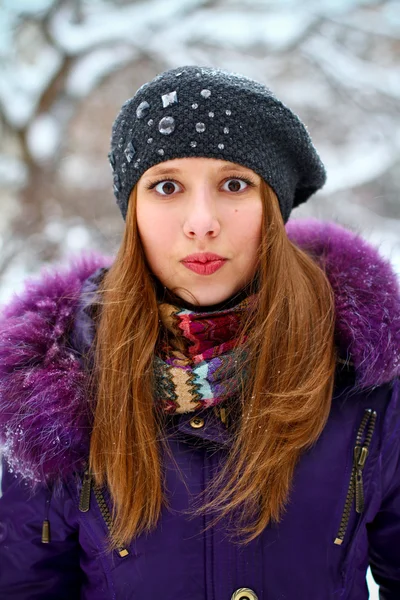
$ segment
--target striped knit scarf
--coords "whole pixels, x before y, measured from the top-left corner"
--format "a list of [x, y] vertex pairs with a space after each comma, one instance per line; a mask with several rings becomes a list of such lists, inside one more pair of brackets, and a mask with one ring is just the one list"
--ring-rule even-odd
[[238, 373], [244, 379], [246, 375], [242, 367], [246, 356], [243, 346], [246, 338], [239, 344], [238, 335], [239, 329], [249, 310], [255, 307], [256, 295], [250, 295], [234, 307], [214, 312], [196, 312], [181, 308], [165, 302], [158, 304], [162, 333], [157, 349], [154, 366], [155, 372], [155, 391], [156, 399], [168, 414], [189, 412], [219, 404], [235, 396], [239, 388]]

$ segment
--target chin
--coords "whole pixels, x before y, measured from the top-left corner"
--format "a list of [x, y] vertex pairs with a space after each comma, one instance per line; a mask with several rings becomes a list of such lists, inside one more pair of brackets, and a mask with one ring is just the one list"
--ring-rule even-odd
[[236, 291], [236, 288], [213, 289], [212, 285], [207, 286], [201, 286], [201, 288], [187, 288], [194, 297], [194, 299], [189, 293], [183, 291], [178, 295], [187, 302], [201, 306], [211, 306], [222, 303], [232, 297]]

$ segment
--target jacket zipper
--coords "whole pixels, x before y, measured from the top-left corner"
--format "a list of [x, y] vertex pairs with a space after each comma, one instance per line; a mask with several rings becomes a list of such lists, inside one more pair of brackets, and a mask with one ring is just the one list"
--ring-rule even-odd
[[[347, 494], [343, 512], [338, 532], [334, 542], [337, 546], [343, 543], [350, 517], [353, 501], [355, 498], [355, 509], [357, 513], [362, 513], [364, 509], [364, 500], [363, 471], [368, 454], [377, 416], [377, 412], [366, 408], [357, 433], [356, 442], [353, 452], [353, 462]], [[362, 438], [366, 429], [364, 440]]]
[[[79, 501], [79, 510], [82, 512], [88, 512], [90, 508], [90, 501], [91, 489], [92, 489], [101, 513], [101, 514], [109, 532], [110, 532], [112, 525], [112, 518], [106, 502], [101, 490], [97, 487], [92, 485], [92, 477], [90, 472], [87, 468], [83, 478]], [[116, 550], [120, 557], [126, 557], [130, 552], [124, 547], [120, 546]]]

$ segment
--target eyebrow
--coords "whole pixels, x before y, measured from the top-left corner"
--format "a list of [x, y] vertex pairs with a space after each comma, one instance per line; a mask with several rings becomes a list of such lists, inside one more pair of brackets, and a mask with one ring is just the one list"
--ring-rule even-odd
[[[163, 175], [168, 175], [172, 174], [177, 175], [181, 173], [181, 169], [173, 167], [161, 167], [155, 170], [150, 173], [146, 174], [150, 177], [158, 176]], [[218, 168], [218, 172], [225, 172], [239, 170], [239, 169], [244, 171], [248, 169], [239, 165], [233, 164], [231, 165], [226, 165], [219, 169]]]

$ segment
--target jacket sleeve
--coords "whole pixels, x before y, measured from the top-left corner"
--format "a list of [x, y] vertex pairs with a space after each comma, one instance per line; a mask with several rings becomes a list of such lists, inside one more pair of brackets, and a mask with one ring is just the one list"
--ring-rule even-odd
[[[53, 493], [44, 486], [40, 486], [34, 491], [22, 480], [10, 473], [3, 460], [2, 493], [0, 500], [0, 600], [43, 600], [80, 598], [81, 578], [79, 563], [78, 527], [69, 522], [67, 516], [73, 513], [72, 500], [65, 488]], [[51, 543], [42, 543], [42, 524], [47, 515], [50, 521]]]
[[394, 382], [390, 414], [386, 420], [390, 422], [384, 430], [384, 442], [382, 450], [382, 500], [380, 508], [372, 523], [368, 524], [369, 558], [372, 575], [379, 586], [380, 600], [398, 600], [400, 596], [400, 388], [400, 378]]

